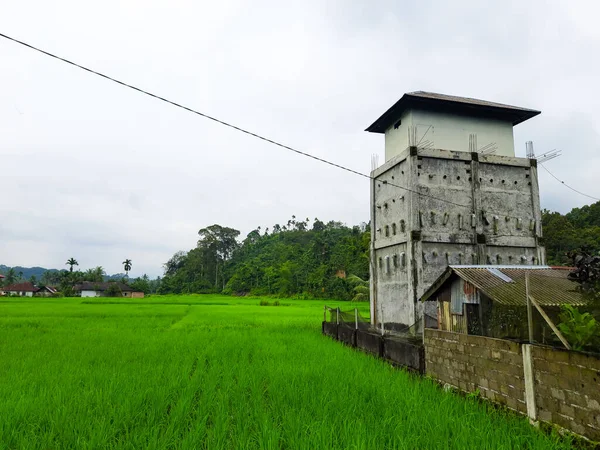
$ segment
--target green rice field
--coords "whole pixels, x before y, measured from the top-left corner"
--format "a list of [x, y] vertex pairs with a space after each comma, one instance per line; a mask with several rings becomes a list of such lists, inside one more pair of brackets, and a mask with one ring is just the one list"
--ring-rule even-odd
[[[530, 426], [526, 419], [441, 389], [435, 382], [411, 375], [380, 360], [342, 345], [320, 334], [324, 302], [280, 299], [280, 306], [259, 306], [259, 299], [207, 296], [154, 296], [143, 299], [0, 299], [0, 449], [312, 449], [522, 449], [569, 448], [569, 443], [555, 434], [548, 435]], [[328, 301], [328, 305], [350, 309], [354, 304]], [[368, 315], [368, 305], [360, 304], [361, 312]]]

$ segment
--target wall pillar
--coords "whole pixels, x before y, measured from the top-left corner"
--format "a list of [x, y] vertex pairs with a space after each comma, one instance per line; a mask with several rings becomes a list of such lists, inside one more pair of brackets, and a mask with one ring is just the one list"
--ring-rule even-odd
[[537, 414], [535, 390], [535, 385], [531, 344], [523, 344], [522, 349], [524, 374], [525, 398], [528, 416], [532, 422], [537, 421]]

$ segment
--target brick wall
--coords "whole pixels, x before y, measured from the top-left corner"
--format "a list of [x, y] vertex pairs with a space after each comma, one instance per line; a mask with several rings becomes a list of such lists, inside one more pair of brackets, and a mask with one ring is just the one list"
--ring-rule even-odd
[[596, 441], [600, 441], [600, 358], [596, 356], [575, 352], [538, 346], [532, 346], [532, 352], [535, 396], [537, 409], [537, 416], [539, 420], [554, 423]]
[[479, 390], [482, 396], [519, 412], [528, 413], [525, 401], [523, 358], [520, 345], [510, 341], [443, 331], [426, 328], [424, 337], [426, 373], [442, 382], [446, 383], [466, 392], [472, 392]]

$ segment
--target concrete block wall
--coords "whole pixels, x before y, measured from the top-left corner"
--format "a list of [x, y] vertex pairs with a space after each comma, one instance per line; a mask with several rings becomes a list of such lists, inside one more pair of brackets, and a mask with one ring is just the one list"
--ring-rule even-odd
[[567, 429], [596, 441], [600, 441], [600, 357], [586, 354], [558, 349], [536, 346], [532, 346], [534, 385], [538, 419], [543, 421], [557, 424]]
[[600, 356], [542, 346], [523, 344], [497, 339], [429, 329], [424, 332], [425, 374], [466, 392], [480, 391], [482, 396], [516, 411], [527, 415], [533, 420], [538, 420], [558, 425], [570, 431], [600, 442]]
[[472, 392], [479, 390], [481, 395], [490, 400], [522, 413], [527, 413], [527, 407], [525, 402], [523, 362], [520, 345], [509, 341], [430, 329], [426, 329], [424, 337], [425, 351], [425, 370], [427, 374], [442, 382], [466, 392]]

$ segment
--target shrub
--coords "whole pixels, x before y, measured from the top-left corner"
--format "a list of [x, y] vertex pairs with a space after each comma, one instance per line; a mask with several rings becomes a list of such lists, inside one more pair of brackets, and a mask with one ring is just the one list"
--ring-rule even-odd
[[557, 326], [574, 350], [582, 350], [596, 339], [600, 333], [600, 325], [589, 312], [582, 313], [576, 308], [570, 305], [563, 305], [559, 317], [561, 323]]

